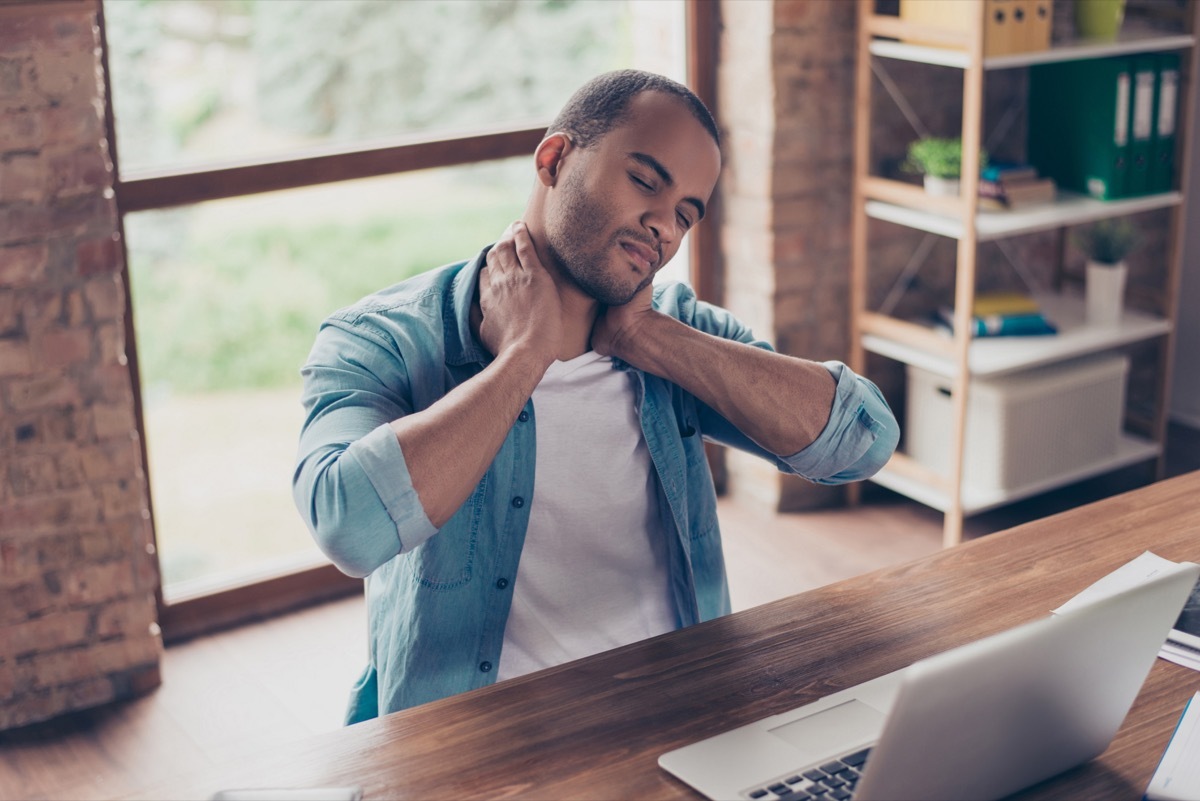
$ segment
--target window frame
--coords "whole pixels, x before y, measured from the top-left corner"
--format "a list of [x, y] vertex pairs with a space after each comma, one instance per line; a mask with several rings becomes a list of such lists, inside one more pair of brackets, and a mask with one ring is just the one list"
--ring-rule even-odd
[[[125, 286], [125, 342], [143, 463], [148, 464], [141, 389], [124, 224], [125, 214], [281, 190], [442, 167], [459, 166], [532, 154], [544, 134], [549, 120], [438, 136], [406, 136], [359, 145], [315, 148], [276, 159], [250, 159], [191, 168], [138, 170], [122, 176], [115, 127], [103, 0], [96, 1], [105, 97], [105, 125], [114, 177], [114, 191], [122, 259], [121, 278]], [[198, 594], [164, 600], [160, 573], [155, 587], [159, 624], [166, 645], [319, 602], [362, 593], [365, 582], [342, 574], [334, 565], [328, 563], [249, 580], [235, 580]], [[688, 84], [716, 114], [716, 60], [719, 20], [716, 0], [685, 0], [685, 52]], [[721, 288], [715, 257], [717, 250], [717, 223], [711, 210], [707, 220], [693, 232], [689, 275], [699, 297], [719, 303]], [[719, 489], [724, 484], [719, 455], [710, 452]], [[157, 543], [152, 493], [147, 485], [152, 540]]]

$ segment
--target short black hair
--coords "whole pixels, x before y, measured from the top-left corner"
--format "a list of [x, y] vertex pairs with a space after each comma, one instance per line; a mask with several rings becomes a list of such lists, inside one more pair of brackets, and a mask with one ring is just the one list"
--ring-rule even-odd
[[573, 94], [551, 124], [547, 133], [566, 132], [577, 146], [586, 147], [623, 122], [626, 117], [630, 101], [642, 92], [655, 91], [666, 93], [679, 99], [705, 128], [719, 148], [721, 139], [713, 116], [698, 96], [685, 86], [665, 76], [640, 70], [626, 69], [601, 74], [586, 83]]

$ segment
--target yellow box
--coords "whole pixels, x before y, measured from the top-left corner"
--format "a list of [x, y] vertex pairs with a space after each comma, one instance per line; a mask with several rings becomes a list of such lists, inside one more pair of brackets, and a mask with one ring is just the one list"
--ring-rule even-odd
[[1019, 24], [1023, 25], [1024, 34], [1020, 42], [1020, 49], [1013, 52], [1027, 52], [1044, 50], [1050, 48], [1053, 17], [1053, 0], [1023, 0], [1025, 7], [1025, 17]]
[[[966, 31], [973, 22], [980, 2], [984, 4], [984, 53], [987, 57], [1047, 49], [1050, 43], [1053, 14], [1053, 0], [900, 0], [900, 18], [905, 21], [944, 30]], [[913, 40], [907, 40], [914, 44], [932, 44]]]

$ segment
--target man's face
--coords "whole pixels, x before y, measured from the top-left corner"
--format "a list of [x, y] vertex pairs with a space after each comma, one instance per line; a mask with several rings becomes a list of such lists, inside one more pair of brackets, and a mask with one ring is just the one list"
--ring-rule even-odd
[[586, 294], [606, 305], [627, 304], [676, 253], [685, 234], [702, 217], [720, 170], [720, 151], [710, 135], [678, 98], [648, 90], [631, 99], [626, 120], [586, 148], [572, 148], [560, 163], [560, 178], [546, 210], [546, 234], [549, 253], [561, 271]]

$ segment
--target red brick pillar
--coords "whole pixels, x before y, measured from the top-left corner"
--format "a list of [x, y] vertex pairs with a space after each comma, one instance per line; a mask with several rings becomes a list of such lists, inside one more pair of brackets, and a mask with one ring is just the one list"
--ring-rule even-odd
[[[854, 61], [856, 4], [847, 0], [724, 0], [718, 73], [719, 121], [725, 138], [726, 166], [721, 185], [723, 216], [721, 242], [726, 305], [784, 353], [816, 360], [847, 359], [849, 351], [849, 288]], [[783, 476], [761, 460], [732, 453], [728, 459], [730, 492], [752, 496], [780, 512], [840, 502], [842, 491]]]
[[150, 531], [146, 481], [136, 429], [132, 383], [125, 355], [124, 320], [126, 301], [105, 124], [95, 2], [0, 4], [0, 729], [15, 727], [142, 692], [158, 684], [161, 643], [156, 620], [157, 564]]

